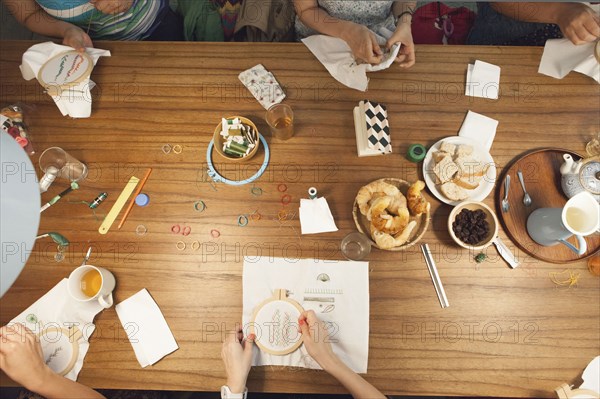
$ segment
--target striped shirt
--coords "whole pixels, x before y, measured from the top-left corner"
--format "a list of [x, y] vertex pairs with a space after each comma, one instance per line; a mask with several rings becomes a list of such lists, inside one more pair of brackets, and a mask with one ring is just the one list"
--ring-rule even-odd
[[99, 40], [143, 40], [149, 36], [160, 22], [159, 16], [168, 5], [168, 0], [135, 0], [129, 10], [115, 15], [105, 14], [98, 10], [87, 0], [35, 0], [45, 12], [54, 18], [68, 22], [78, 26], [87, 32], [89, 26], [89, 34], [92, 39]]

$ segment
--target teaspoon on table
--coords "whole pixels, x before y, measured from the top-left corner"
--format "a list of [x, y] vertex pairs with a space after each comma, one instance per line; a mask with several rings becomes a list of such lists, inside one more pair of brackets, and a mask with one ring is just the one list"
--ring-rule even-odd
[[529, 194], [527, 193], [523, 177], [521, 170], [518, 170], [517, 174], [524, 193], [523, 204], [527, 207], [531, 205], [532, 204], [532, 200]]

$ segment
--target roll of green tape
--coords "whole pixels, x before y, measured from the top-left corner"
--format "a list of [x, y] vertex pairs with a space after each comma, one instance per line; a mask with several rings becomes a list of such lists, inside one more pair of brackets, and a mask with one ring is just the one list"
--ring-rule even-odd
[[413, 144], [409, 146], [407, 153], [407, 159], [412, 162], [416, 163], [420, 162], [425, 158], [427, 150], [426, 149], [423, 145], [419, 144]]

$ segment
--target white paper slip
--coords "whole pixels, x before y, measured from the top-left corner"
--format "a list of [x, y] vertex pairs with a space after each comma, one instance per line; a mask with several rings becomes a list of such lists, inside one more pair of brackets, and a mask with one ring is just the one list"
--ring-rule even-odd
[[489, 152], [492, 146], [495, 136], [498, 124], [498, 121], [481, 114], [479, 114], [469, 110], [465, 118], [458, 134], [459, 136], [469, 138], [481, 143], [482, 147], [484, 148]]
[[468, 65], [466, 82], [465, 95], [468, 96], [492, 99], [499, 99], [500, 77], [501, 67], [481, 61], [476, 60], [474, 64], [470, 64]]
[[281, 102], [285, 97], [283, 90], [273, 74], [266, 69], [262, 64], [259, 64], [239, 74], [238, 78], [242, 82], [261, 105], [267, 110], [272, 106]]
[[338, 230], [326, 199], [323, 197], [316, 199], [300, 199], [299, 217], [301, 225], [301, 234], [312, 234], [328, 232], [333, 232]]
[[129, 298], [116, 305], [115, 309], [120, 321], [128, 336], [128, 338], [133, 347], [137, 359], [142, 367], [154, 364], [165, 356], [177, 350], [178, 346], [172, 333], [158, 306], [146, 289], [143, 289]]

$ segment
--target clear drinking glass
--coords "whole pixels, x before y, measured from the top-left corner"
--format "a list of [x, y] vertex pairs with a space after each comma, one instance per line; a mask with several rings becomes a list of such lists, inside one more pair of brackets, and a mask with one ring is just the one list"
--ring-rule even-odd
[[80, 182], [86, 178], [88, 172], [88, 168], [85, 164], [78, 160], [62, 149], [58, 147], [52, 147], [45, 150], [41, 155], [39, 159], [40, 167], [45, 174], [53, 174], [57, 177], [65, 178], [72, 182]]
[[359, 261], [364, 259], [370, 254], [371, 250], [371, 242], [368, 237], [363, 234], [359, 232], [352, 232], [344, 237], [341, 243], [341, 249], [342, 253], [347, 259], [355, 261]]
[[275, 104], [269, 108], [266, 114], [266, 121], [270, 128], [272, 137], [281, 140], [289, 140], [294, 134], [294, 116], [291, 107], [285, 104]]

